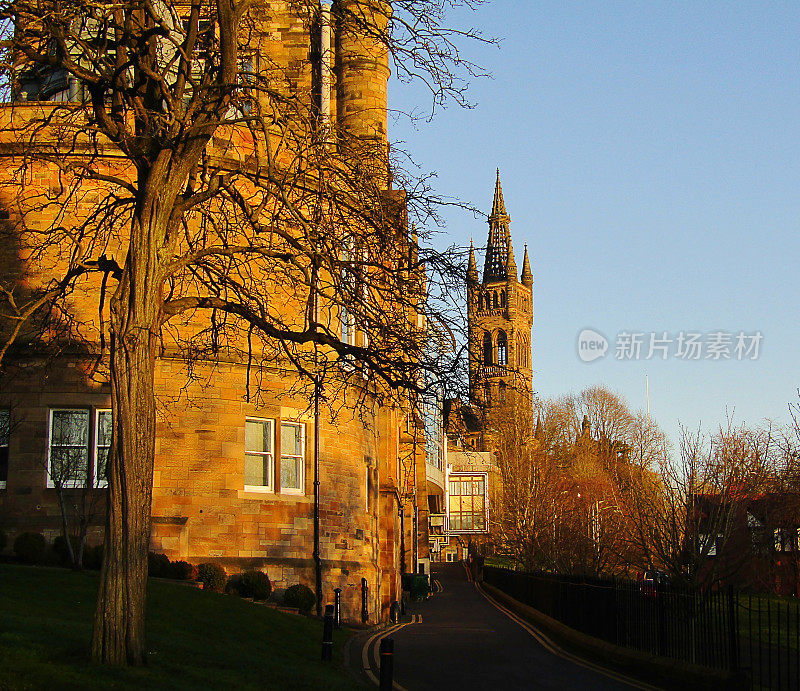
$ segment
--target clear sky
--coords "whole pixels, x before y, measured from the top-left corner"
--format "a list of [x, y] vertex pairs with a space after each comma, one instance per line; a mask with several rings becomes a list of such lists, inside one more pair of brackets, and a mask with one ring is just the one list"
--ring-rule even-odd
[[[437, 171], [437, 191], [471, 202], [489, 213], [496, 167], [500, 168], [517, 261], [520, 266], [524, 241], [528, 243], [534, 276], [533, 388], [542, 396], [553, 396], [601, 383], [622, 394], [634, 409], [645, 407], [645, 375], [649, 376], [651, 414], [675, 440], [678, 422], [714, 428], [732, 411], [739, 422], [786, 421], [788, 402], [798, 400], [800, 327], [800, 8], [800, 3], [676, 2], [544, 2], [493, 0], [474, 13], [458, 13], [452, 23], [476, 27], [503, 40], [500, 48], [465, 44], [466, 55], [492, 72], [493, 79], [473, 80], [470, 93], [475, 109], [446, 108], [431, 122], [412, 126], [405, 117], [390, 122], [390, 139], [402, 141], [424, 171]], [[450, 211], [440, 243], [486, 244], [487, 223], [464, 212]], [[589, 327], [609, 341], [606, 357], [587, 363], [578, 358], [578, 333]], [[422, 89], [391, 82], [390, 105], [400, 110], [425, 109], [429, 104]], [[616, 347], [622, 333], [643, 334], [640, 359], [618, 359]], [[676, 356], [679, 334], [700, 333], [701, 360], [682, 359]], [[736, 358], [736, 336], [762, 334], [757, 359]], [[717, 333], [730, 334], [729, 359], [706, 359], [711, 342]], [[652, 332], [660, 339], [665, 331], [670, 339], [667, 359], [647, 358]]]

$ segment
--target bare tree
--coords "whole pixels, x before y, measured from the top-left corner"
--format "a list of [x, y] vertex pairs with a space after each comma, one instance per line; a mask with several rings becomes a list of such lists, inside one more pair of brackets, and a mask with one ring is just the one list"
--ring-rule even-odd
[[48, 455], [42, 460], [49, 483], [55, 489], [60, 513], [62, 531], [70, 563], [75, 570], [83, 567], [83, 556], [89, 530], [101, 516], [105, 508], [105, 493], [97, 490], [107, 485], [106, 469], [111, 436], [111, 421], [110, 410], [99, 413], [96, 425], [97, 448], [96, 465], [90, 462], [88, 439], [85, 438], [91, 429], [88, 410], [82, 411], [53, 411], [51, 423], [51, 442]]
[[[8, 357], [12, 343], [40, 343], [65, 354], [80, 348], [95, 359], [95, 375], [110, 380], [113, 422], [108, 468], [109, 488], [104, 560], [92, 644], [93, 659], [114, 664], [144, 664], [144, 610], [155, 434], [154, 363], [162, 352], [192, 358], [238, 357], [251, 362], [280, 362], [295, 369], [308, 386], [326, 386], [330, 398], [340, 386], [383, 401], [445, 383], [453, 367], [437, 350], [425, 349], [425, 323], [444, 334], [457, 328], [450, 318], [453, 256], [423, 249], [406, 234], [407, 213], [430, 219], [432, 196], [425, 180], [408, 177], [390, 165], [380, 118], [367, 127], [356, 118], [326, 119], [317, 96], [324, 75], [315, 74], [311, 90], [292, 65], [251, 49], [265, 41], [260, 4], [222, 0], [207, 4], [126, 0], [116, 3], [9, 0], [0, 4], [0, 16], [9, 28], [5, 65], [13, 98], [34, 101], [42, 97], [41, 85], [62, 81], [68, 103], [34, 103], [5, 114], [6, 156], [1, 189], [19, 262], [3, 277], [2, 297], [7, 319], [1, 355]], [[341, 0], [332, 8], [339, 38], [353, 61], [381, 62], [388, 53], [400, 75], [425, 78], [436, 103], [449, 96], [464, 100], [457, 71], [475, 72], [453, 41], [476, 32], [447, 29], [442, 23], [444, 8], [466, 2], [411, 1]], [[288, 11], [311, 31], [323, 21], [317, 2], [292, 0]], [[360, 342], [347, 337], [352, 322], [367, 334]], [[390, 170], [403, 192], [392, 191]], [[421, 291], [424, 265], [427, 291]]]
[[[740, 568], [749, 550], [732, 554], [727, 548], [739, 525], [743, 523], [748, 504], [765, 489], [770, 474], [775, 445], [771, 433], [735, 426], [729, 421], [727, 427], [722, 427], [712, 436], [682, 427], [677, 459], [665, 454], [648, 462], [638, 464], [623, 491], [634, 525], [631, 538], [645, 568], [665, 569], [675, 581], [694, 588], [703, 588], [729, 577]], [[727, 551], [728, 559], [716, 558]]]

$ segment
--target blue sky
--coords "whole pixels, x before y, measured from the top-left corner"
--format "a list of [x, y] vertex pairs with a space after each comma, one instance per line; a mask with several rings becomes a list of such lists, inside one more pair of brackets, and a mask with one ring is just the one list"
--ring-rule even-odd
[[[494, 0], [473, 13], [458, 12], [451, 21], [503, 39], [500, 47], [465, 44], [466, 55], [492, 72], [493, 79], [473, 80], [469, 95], [477, 106], [469, 111], [452, 106], [438, 112], [433, 121], [414, 126], [403, 116], [390, 122], [390, 139], [402, 141], [424, 171], [437, 171], [437, 190], [490, 210], [496, 166], [500, 169], [518, 263], [528, 242], [534, 276], [534, 389], [548, 397], [603, 383], [624, 396], [633, 408], [645, 407], [645, 375], [650, 379], [650, 412], [675, 440], [678, 422], [713, 428], [732, 412], [738, 422], [786, 421], [788, 402], [797, 400], [800, 277], [800, 3], [596, 2], [517, 2]], [[621, 332], [642, 333], [646, 352], [651, 334], [703, 333], [719, 332], [763, 334], [758, 360], [715, 360], [686, 361], [675, 357], [673, 342], [668, 359], [617, 360], [614, 346]], [[464, 212], [448, 211], [440, 243], [486, 244], [487, 223]], [[611, 345], [605, 358], [586, 364], [577, 355], [577, 335], [585, 327], [606, 335]], [[391, 82], [390, 105], [399, 110], [425, 109], [429, 103], [422, 88]]]

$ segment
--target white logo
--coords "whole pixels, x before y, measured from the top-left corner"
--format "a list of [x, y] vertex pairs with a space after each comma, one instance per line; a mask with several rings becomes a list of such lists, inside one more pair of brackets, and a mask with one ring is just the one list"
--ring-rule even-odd
[[578, 336], [578, 354], [580, 359], [584, 362], [591, 362], [599, 358], [604, 357], [608, 349], [608, 341], [605, 336], [592, 329], [583, 329]]

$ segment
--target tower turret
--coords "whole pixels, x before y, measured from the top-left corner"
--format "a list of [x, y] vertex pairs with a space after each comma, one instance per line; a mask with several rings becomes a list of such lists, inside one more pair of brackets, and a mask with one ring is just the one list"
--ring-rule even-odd
[[526, 242], [525, 247], [522, 272], [521, 279], [522, 284], [528, 288], [532, 288], [533, 282], [533, 278], [530, 266], [528, 254], [527, 244]]
[[471, 239], [468, 267], [467, 272], [467, 281], [468, 285], [472, 285], [477, 284], [479, 279], [476, 262], [473, 243]]

